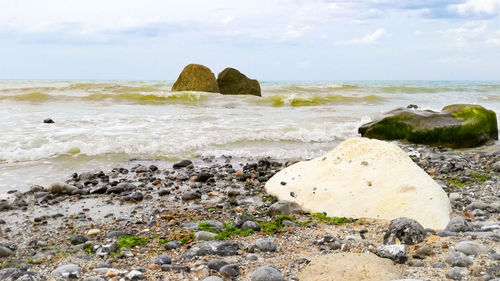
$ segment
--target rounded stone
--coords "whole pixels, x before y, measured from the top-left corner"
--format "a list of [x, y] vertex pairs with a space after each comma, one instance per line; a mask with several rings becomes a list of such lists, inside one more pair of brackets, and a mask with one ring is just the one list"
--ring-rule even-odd
[[251, 274], [251, 281], [285, 281], [284, 277], [276, 268], [268, 266], [262, 266], [258, 268]]
[[263, 252], [273, 252], [277, 250], [277, 245], [274, 241], [265, 239], [259, 239], [256, 243], [256, 245], [259, 250]]

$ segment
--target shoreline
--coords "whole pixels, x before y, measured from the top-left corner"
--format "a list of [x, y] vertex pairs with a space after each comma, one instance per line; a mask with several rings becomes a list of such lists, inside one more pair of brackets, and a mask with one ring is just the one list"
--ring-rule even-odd
[[[185, 258], [185, 253], [204, 242], [192, 240], [190, 224], [213, 219], [220, 223], [234, 222], [244, 213], [250, 213], [258, 223], [273, 222], [276, 218], [267, 214], [269, 208], [276, 200], [266, 196], [262, 186], [284, 163], [268, 160], [248, 164], [240, 159], [216, 159], [205, 163], [199, 158], [192, 168], [178, 169], [148, 166], [127, 167], [104, 173], [82, 173], [67, 180], [69, 184], [82, 187], [72, 195], [53, 196], [39, 186], [24, 194], [11, 192], [10, 197], [17, 197], [17, 203], [10, 204], [16, 209], [0, 212], [2, 216], [0, 244], [6, 243], [15, 249], [15, 256], [0, 258], [2, 267], [39, 273], [50, 278], [50, 272], [60, 265], [71, 263], [77, 264], [83, 277], [112, 275], [125, 276], [137, 268], [149, 280], [202, 280], [209, 275], [222, 275], [207, 268], [207, 261], [221, 259], [240, 266], [240, 280], [247, 280], [256, 267], [274, 265], [287, 278], [293, 278], [314, 258], [326, 253], [359, 252], [373, 252], [376, 247], [383, 244], [382, 239], [389, 222], [382, 220], [362, 219], [349, 224], [333, 225], [312, 219], [310, 215], [292, 215], [297, 222], [312, 220], [306, 227], [291, 221], [274, 234], [263, 234], [257, 231], [249, 236], [235, 236], [228, 240], [240, 243], [235, 255], [228, 256], [210, 255]], [[459, 241], [465, 239], [477, 242], [491, 250], [473, 258], [473, 264], [466, 267], [469, 272], [464, 280], [479, 280], [498, 271], [499, 245], [499, 176], [495, 165], [500, 165], [500, 152], [469, 152], [398, 143], [417, 164], [438, 181], [450, 198], [453, 211], [451, 217], [460, 216], [466, 219], [471, 227], [469, 231], [454, 233], [429, 232], [424, 242], [407, 248], [408, 263], [395, 265], [403, 272], [402, 277], [426, 280], [444, 280], [452, 267], [444, 261]], [[102, 249], [119, 239], [109, 234], [118, 231], [147, 240], [139, 245], [110, 255]], [[276, 243], [277, 251], [267, 252], [256, 249], [253, 243], [259, 239], [269, 239]], [[187, 243], [176, 249], [166, 250], [164, 241], [175, 238], [176, 240], [189, 239]], [[153, 264], [160, 254], [166, 254], [172, 259], [171, 264]], [[85, 236], [88, 241], [73, 246], [70, 240], [79, 235]], [[417, 251], [424, 246], [432, 249], [430, 256], [421, 256]], [[102, 186], [113, 182], [115, 190], [108, 195]], [[94, 229], [99, 233], [89, 234]], [[165, 279], [154, 279], [161, 275]], [[86, 194], [85, 190], [96, 193]]]

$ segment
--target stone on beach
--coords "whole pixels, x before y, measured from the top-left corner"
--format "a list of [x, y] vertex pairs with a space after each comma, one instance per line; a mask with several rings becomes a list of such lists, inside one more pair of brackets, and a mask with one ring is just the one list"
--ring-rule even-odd
[[183, 70], [172, 87], [172, 91], [195, 91], [210, 92], [219, 93], [219, 88], [214, 73], [207, 67], [202, 65], [196, 64], [188, 64]]
[[301, 271], [298, 276], [300, 281], [328, 281], [332, 280], [341, 281], [370, 280], [377, 280], [381, 281], [398, 279], [402, 277], [401, 270], [396, 267], [391, 260], [380, 258], [371, 253], [338, 253], [334, 254], [323, 255], [314, 260]]
[[496, 115], [494, 111], [488, 110], [481, 106], [468, 104], [455, 104], [444, 107], [441, 112], [435, 112], [428, 110], [416, 110], [404, 108], [398, 108], [388, 112], [381, 118], [361, 126], [357, 131], [364, 137], [386, 140], [405, 139], [414, 143], [418, 143], [458, 148], [463, 147], [473, 147], [481, 145], [490, 140], [498, 140], [498, 132]]
[[[405, 152], [396, 145], [382, 141], [363, 138], [353, 138], [343, 142], [325, 156], [308, 161], [302, 161], [286, 168], [275, 175], [266, 183], [265, 187], [268, 193], [277, 197], [281, 200], [287, 200], [297, 202], [304, 211], [315, 212], [326, 212], [328, 216], [360, 218], [393, 219], [400, 217], [412, 218], [427, 228], [442, 229], [446, 227], [451, 209], [449, 199], [440, 186], [408, 157]], [[286, 185], [280, 184], [286, 181]]]

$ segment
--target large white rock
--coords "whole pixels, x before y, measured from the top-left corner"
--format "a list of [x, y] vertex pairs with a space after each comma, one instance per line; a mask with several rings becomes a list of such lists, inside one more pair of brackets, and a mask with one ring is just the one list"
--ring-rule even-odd
[[297, 202], [305, 212], [326, 212], [328, 216], [342, 216], [354, 218], [374, 218], [390, 220], [399, 217], [406, 217], [414, 219], [426, 227], [440, 230], [445, 228], [450, 219], [449, 215], [451, 211], [449, 199], [439, 185], [407, 156], [405, 152], [395, 144], [382, 141], [364, 138], [353, 138], [343, 142], [325, 156], [308, 161], [300, 162], [284, 169], [271, 178], [266, 184], [265, 188], [269, 194], [276, 196], [281, 200], [288, 200]]

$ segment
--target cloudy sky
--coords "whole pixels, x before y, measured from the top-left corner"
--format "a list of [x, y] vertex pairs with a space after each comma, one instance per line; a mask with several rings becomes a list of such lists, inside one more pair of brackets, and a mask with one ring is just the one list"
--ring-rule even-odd
[[500, 0], [361, 0], [355, 1], [285, 0], [181, 0], [1, 0], [0, 19], [0, 79], [118, 79], [141, 80], [175, 80], [185, 64], [199, 63], [209, 66], [216, 74], [228, 65], [237, 68], [249, 76], [262, 80], [360, 80], [373, 79], [396, 80], [402, 79], [461, 80], [500, 80]]

